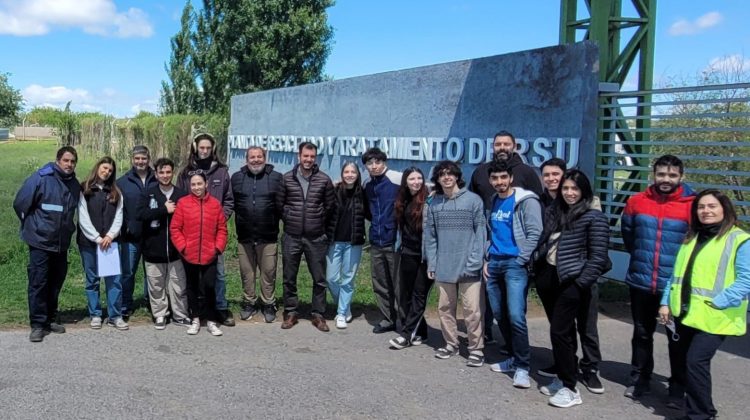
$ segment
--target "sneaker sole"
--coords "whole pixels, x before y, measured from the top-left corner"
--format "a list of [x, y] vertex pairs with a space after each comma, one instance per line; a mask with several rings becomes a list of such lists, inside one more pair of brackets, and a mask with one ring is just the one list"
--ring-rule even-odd
[[514, 381], [513, 386], [514, 387], [520, 389], [529, 389], [531, 385], [529, 384], [531, 383], [526, 384], [516, 383]]
[[579, 400], [574, 400], [566, 404], [558, 404], [554, 403], [551, 401], [549, 401], [549, 405], [560, 408], [569, 408], [577, 405], [581, 405], [582, 404], [582, 400], [578, 399]]
[[585, 383], [584, 385], [588, 391], [594, 394], [600, 395], [604, 393], [605, 392], [605, 388], [604, 387], [598, 388], [588, 387]]
[[457, 353], [448, 354], [440, 353], [436, 353], [435, 356], [436, 358], [446, 360], [444, 359], [448, 359], [454, 356]]
[[342, 325], [338, 325], [337, 323], [336, 328], [339, 329], [346, 329], [347, 327], [347, 325], [346, 324]]
[[199, 331], [187, 331], [187, 334], [190, 335], [197, 335]]
[[471, 367], [482, 367], [484, 363], [482, 361], [481, 363], [477, 362], [468, 362], [467, 361], [466, 366]]
[[98, 330], [102, 328], [102, 326], [100, 325], [93, 325], [89, 327], [92, 329], [97, 330]]
[[117, 327], [117, 326], [113, 324], [109, 324], [107, 325], [118, 330], [119, 331], [125, 331], [129, 329], [129, 326], [121, 327]]
[[[389, 345], [393, 348], [397, 350], [406, 349], [404, 348], [408, 347], [408, 344], [400, 344], [395, 341], [395, 339], [393, 339], [389, 341]], [[437, 357], [439, 358], [436, 353], [435, 357]]]
[[503, 370], [499, 367], [494, 364], [490, 366], [491, 370], [491, 371], [499, 373], [515, 373], [515, 369], [511, 370]]
[[209, 333], [213, 336], [222, 336], [223, 334], [224, 333], [220, 331], [218, 332], [211, 332]]
[[157, 330], [163, 330], [167, 327], [165, 326], [156, 326], [155, 324], [154, 328]]

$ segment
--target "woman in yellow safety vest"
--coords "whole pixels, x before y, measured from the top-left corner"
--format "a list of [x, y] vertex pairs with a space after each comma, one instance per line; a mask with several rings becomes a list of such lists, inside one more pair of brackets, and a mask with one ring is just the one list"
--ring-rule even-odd
[[[727, 196], [714, 189], [709, 189], [698, 194], [691, 207], [691, 226], [677, 256], [672, 277], [665, 290], [659, 311], [660, 322], [667, 327], [678, 341], [678, 350], [677, 360], [673, 361], [686, 375], [685, 419], [712, 419], [718, 414], [711, 397], [711, 384], [710, 361], [727, 336], [741, 336], [745, 334], [750, 282], [750, 234], [737, 227], [737, 218], [733, 204]], [[669, 321], [674, 317], [674, 325]]]

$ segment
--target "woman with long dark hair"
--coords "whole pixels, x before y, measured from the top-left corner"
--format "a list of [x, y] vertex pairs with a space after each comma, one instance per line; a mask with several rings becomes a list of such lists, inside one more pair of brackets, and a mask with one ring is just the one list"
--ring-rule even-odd
[[691, 224], [684, 243], [679, 250], [672, 275], [663, 295], [659, 312], [660, 322], [666, 326], [677, 340], [677, 350], [672, 374], [681, 372], [686, 390], [685, 403], [686, 419], [711, 419], [717, 417], [717, 411], [713, 404], [710, 366], [712, 358], [727, 336], [743, 336], [746, 332], [748, 303], [747, 296], [750, 292], [750, 235], [737, 226], [737, 216], [730, 198], [714, 188], [700, 192], [691, 205]]
[[553, 305], [550, 332], [555, 363], [558, 373], [552, 383], [540, 388], [541, 393], [550, 396], [549, 404], [561, 408], [571, 407], [583, 403], [576, 387], [578, 370], [577, 351], [576, 319], [581, 319], [581, 314], [587, 314], [592, 298], [592, 287], [597, 281], [599, 276], [608, 270], [609, 263], [608, 254], [609, 226], [606, 216], [599, 210], [592, 208], [593, 192], [590, 182], [584, 173], [575, 169], [566, 172], [561, 182], [560, 192], [555, 200], [554, 209], [546, 213], [545, 226], [542, 238], [557, 237], [557, 249], [553, 253], [559, 285], [558, 293]]
[[336, 204], [331, 227], [331, 242], [326, 259], [326, 279], [333, 299], [337, 306], [337, 314], [335, 318], [336, 327], [343, 330], [351, 320], [351, 303], [354, 292], [354, 282], [361, 258], [362, 248], [365, 242], [365, 221], [364, 198], [361, 182], [361, 175], [356, 163], [348, 161], [343, 164], [341, 172], [341, 182], [337, 184], [335, 188]]
[[400, 187], [394, 206], [398, 231], [401, 239], [399, 251], [400, 255], [400, 291], [399, 295], [401, 311], [403, 315], [403, 327], [400, 335], [389, 342], [390, 346], [396, 349], [402, 349], [411, 345], [418, 345], [427, 339], [427, 325], [423, 318], [429, 292], [434, 280], [427, 278], [427, 264], [424, 257], [422, 246], [422, 240], [424, 220], [424, 211], [428, 196], [428, 192], [422, 171], [416, 167], [410, 167], [404, 171]]
[[[78, 206], [79, 214], [79, 222], [77, 238], [85, 277], [85, 287], [91, 329], [98, 329], [102, 328], [102, 311], [100, 303], [100, 278], [97, 265], [97, 246], [104, 252], [117, 245], [113, 241], [120, 233], [123, 217], [123, 201], [122, 194], [116, 183], [116, 163], [110, 156], [105, 156], [96, 163], [88, 176], [81, 184], [81, 193]], [[104, 276], [107, 298], [108, 325], [126, 331], [129, 327], [121, 315], [122, 300], [121, 275]]]

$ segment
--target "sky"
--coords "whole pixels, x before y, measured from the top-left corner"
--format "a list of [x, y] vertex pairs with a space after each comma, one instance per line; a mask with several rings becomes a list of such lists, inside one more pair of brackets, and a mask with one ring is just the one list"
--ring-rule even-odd
[[[157, 112], [161, 83], [166, 77], [164, 67], [170, 56], [170, 39], [179, 29], [179, 19], [185, 0], [0, 0], [0, 72], [10, 73], [10, 84], [21, 91], [27, 109], [41, 105], [61, 107], [71, 100], [73, 110], [102, 112], [120, 117], [132, 116], [142, 110]], [[558, 45], [560, 1], [553, 0], [339, 0], [328, 11], [330, 24], [334, 30], [332, 49], [325, 68], [326, 74], [337, 79]], [[688, 80], [710, 67], [739, 66], [750, 71], [750, 8], [745, 0], [659, 0], [656, 20], [655, 87], [663, 86], [675, 79]], [[635, 78], [630, 76], [622, 90], [634, 90]], [[630, 1], [623, 0], [627, 12]]]

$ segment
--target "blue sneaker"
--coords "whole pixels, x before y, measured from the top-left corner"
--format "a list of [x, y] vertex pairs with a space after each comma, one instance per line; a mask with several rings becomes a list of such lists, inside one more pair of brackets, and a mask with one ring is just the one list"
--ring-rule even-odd
[[540, 387], [540, 392], [545, 395], [549, 396], [553, 396], [564, 387], [562, 382], [556, 377], [550, 384]]
[[497, 363], [491, 365], [491, 370], [495, 372], [504, 373], [513, 373], [517, 370], [514, 364], [514, 359], [515, 358], [511, 357], [501, 362]]

